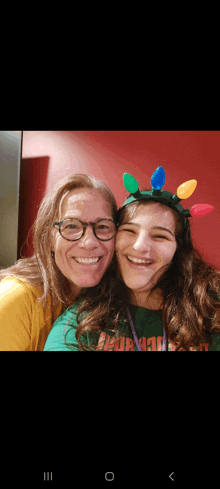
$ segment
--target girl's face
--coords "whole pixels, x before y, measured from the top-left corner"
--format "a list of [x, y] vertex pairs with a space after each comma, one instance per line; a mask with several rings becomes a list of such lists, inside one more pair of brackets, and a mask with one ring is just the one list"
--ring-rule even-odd
[[136, 294], [150, 291], [156, 283], [159, 277], [166, 269], [154, 275], [158, 270], [171, 262], [177, 247], [175, 236], [175, 220], [172, 211], [159, 203], [150, 202], [140, 206], [131, 220], [125, 221], [119, 227], [116, 239], [116, 252], [119, 266], [122, 277], [127, 287]]
[[[78, 241], [68, 241], [61, 236], [57, 227], [56, 229], [51, 250], [55, 252], [55, 261], [57, 266], [63, 274], [70, 282], [72, 290], [77, 296], [82, 288], [92, 287], [98, 284], [112, 260], [115, 246], [115, 237], [108, 241], [101, 241], [96, 238], [94, 234], [91, 226], [87, 226], [85, 233]], [[67, 218], [76, 218], [84, 222], [94, 222], [100, 219], [113, 219], [112, 209], [110, 203], [96, 190], [85, 188], [80, 188], [69, 192], [64, 198], [61, 205], [61, 212], [60, 221]], [[92, 263], [78, 262], [86, 258], [90, 258], [94, 259], [98, 258], [97, 262]]]

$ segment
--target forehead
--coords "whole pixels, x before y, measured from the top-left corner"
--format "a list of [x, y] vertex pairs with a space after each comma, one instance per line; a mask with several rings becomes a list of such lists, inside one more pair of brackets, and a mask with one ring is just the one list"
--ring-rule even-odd
[[174, 231], [175, 227], [175, 219], [173, 214], [171, 210], [167, 207], [160, 204], [160, 203], [149, 202], [139, 206], [133, 215], [133, 217], [128, 220], [144, 226], [159, 226], [166, 227]]
[[61, 215], [60, 218], [61, 220], [67, 217], [76, 217], [81, 218], [85, 220], [93, 220], [102, 217], [107, 217], [112, 218], [112, 209], [111, 205], [101, 193], [95, 189], [81, 188], [79, 189], [75, 189], [70, 191], [66, 194], [61, 202], [60, 211]]

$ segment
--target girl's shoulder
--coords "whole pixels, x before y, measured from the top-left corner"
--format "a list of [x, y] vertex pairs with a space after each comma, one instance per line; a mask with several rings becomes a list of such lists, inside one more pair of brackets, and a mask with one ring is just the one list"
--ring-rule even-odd
[[62, 310], [62, 312], [58, 318], [57, 318], [55, 323], [58, 324], [65, 322], [69, 319], [77, 316], [77, 309], [80, 303], [80, 302], [78, 299], [77, 301], [69, 305]]
[[[63, 311], [54, 323], [48, 336], [46, 343], [44, 347], [44, 351], [79, 351], [78, 343], [75, 337], [76, 329], [78, 325], [76, 318], [77, 314], [77, 308], [79, 301], [64, 309]], [[68, 346], [68, 342], [72, 346], [70, 347]]]

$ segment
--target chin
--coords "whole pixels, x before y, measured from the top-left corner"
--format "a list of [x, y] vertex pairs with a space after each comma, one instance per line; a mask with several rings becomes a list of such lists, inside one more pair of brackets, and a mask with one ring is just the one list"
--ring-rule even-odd
[[139, 281], [136, 279], [132, 279], [128, 277], [123, 277], [123, 280], [125, 284], [129, 289], [134, 290], [145, 289], [146, 291], [152, 288], [154, 285], [151, 281], [151, 279], [148, 279], [150, 280], [146, 282], [146, 280], [141, 281], [140, 279]]
[[147, 284], [141, 285], [143, 284], [134, 284], [130, 285], [127, 285], [127, 286], [131, 291], [138, 292], [146, 292], [152, 289], [153, 287], [153, 285], [149, 284], [145, 285]]
[[83, 280], [82, 282], [78, 283], [74, 282], [74, 283], [77, 287], [84, 288], [95, 287], [101, 280], [101, 278], [97, 278], [95, 281], [95, 279], [91, 280]]

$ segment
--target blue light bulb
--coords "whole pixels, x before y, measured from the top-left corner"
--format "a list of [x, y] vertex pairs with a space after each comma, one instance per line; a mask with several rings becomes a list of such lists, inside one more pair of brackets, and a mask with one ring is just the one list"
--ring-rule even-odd
[[154, 172], [151, 178], [151, 184], [153, 189], [158, 190], [159, 190], [164, 186], [166, 179], [165, 171], [163, 167], [159, 166]]

